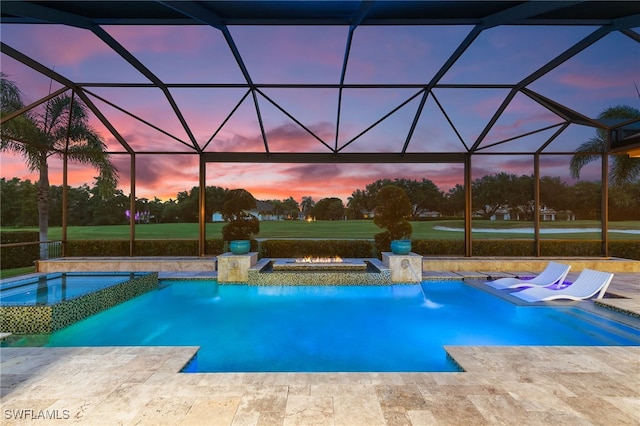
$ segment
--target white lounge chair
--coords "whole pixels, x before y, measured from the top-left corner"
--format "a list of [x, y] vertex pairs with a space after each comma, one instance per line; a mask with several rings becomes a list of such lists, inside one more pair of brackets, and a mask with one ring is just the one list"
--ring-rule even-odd
[[525, 280], [511, 277], [501, 278], [487, 283], [487, 285], [497, 289], [507, 289], [533, 287], [546, 287], [557, 283], [562, 284], [572, 266], [568, 265], [562, 264], [551, 261], [539, 275], [531, 279]]
[[539, 288], [529, 288], [512, 294], [517, 297], [529, 302], [546, 301], [561, 299], [578, 300], [582, 300], [590, 298], [598, 293], [597, 299], [601, 299], [604, 295], [614, 275], [615, 274], [587, 269], [584, 269], [573, 283], [566, 287], [561, 289], [552, 289], [547, 287]]

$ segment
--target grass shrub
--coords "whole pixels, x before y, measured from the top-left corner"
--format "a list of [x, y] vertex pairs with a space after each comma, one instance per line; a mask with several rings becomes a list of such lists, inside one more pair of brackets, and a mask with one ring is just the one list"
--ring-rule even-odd
[[138, 240], [140, 241], [135, 241], [134, 252], [136, 256], [198, 256], [199, 249], [198, 240]]
[[474, 240], [472, 243], [472, 256], [493, 256], [516, 257], [526, 257], [534, 255], [534, 241], [514, 240]]
[[560, 257], [564, 256], [573, 257], [598, 257], [603, 255], [602, 250], [602, 246], [600, 241], [543, 241], [540, 242], [540, 255], [547, 257]]
[[[371, 240], [283, 240], [271, 239], [259, 242], [252, 240], [252, 251], [258, 251], [261, 257], [284, 258], [307, 257], [327, 257], [338, 256], [346, 258], [367, 258], [380, 256]], [[198, 240], [137, 240], [135, 244], [135, 256], [198, 256]], [[67, 257], [129, 256], [129, 242], [118, 240], [84, 240], [67, 242]], [[473, 256], [505, 256], [509, 257], [534, 256], [534, 241], [516, 240], [473, 240]], [[594, 257], [602, 256], [600, 241], [544, 241], [540, 241], [540, 255], [547, 257], [563, 257], [567, 256]], [[412, 240], [412, 252], [426, 256], [440, 255], [445, 256], [465, 256], [464, 240], [432, 240]], [[610, 256], [640, 260], [640, 244], [632, 241], [613, 241], [609, 243]], [[215, 256], [229, 251], [222, 239], [208, 239], [205, 248], [206, 254]], [[34, 252], [25, 264], [12, 267], [29, 266], [38, 258], [38, 246], [29, 246]], [[5, 267], [5, 253], [3, 249], [2, 264], [4, 270], [11, 267]]]
[[339, 256], [345, 258], [366, 258], [375, 257], [374, 249], [374, 245], [371, 241], [365, 240], [267, 240], [260, 243], [260, 255], [264, 258], [286, 258], [305, 257], [309, 256], [314, 257], [330, 257]]
[[[135, 256], [199, 256], [199, 245], [197, 240], [136, 240], [134, 247]], [[95, 240], [89, 241], [84, 240], [80, 241], [69, 241], [67, 244], [67, 257], [90, 257], [113, 256], [118, 257], [129, 256], [129, 241], [115, 240]], [[224, 252], [224, 244], [222, 239], [206, 240], [205, 250], [208, 255], [218, 255]]]
[[66, 257], [99, 257], [112, 256], [116, 257], [121, 256], [129, 256], [129, 241], [117, 240], [75, 240], [66, 242]]
[[640, 260], [640, 243], [637, 241], [609, 241], [609, 254], [614, 257], [629, 259]]
[[[33, 266], [35, 261], [39, 259], [39, 244], [33, 244], [24, 246], [8, 247], [2, 248], [2, 254], [0, 257], [0, 269], [9, 269]], [[39, 242], [39, 232], [29, 231], [3, 231], [0, 231], [0, 240], [2, 244], [22, 243]]]
[[412, 240], [412, 252], [425, 256], [433, 255], [452, 256], [464, 256], [465, 250], [464, 240]]
[[[205, 250], [207, 255], [219, 255], [227, 251], [225, 247], [225, 242], [221, 239], [212, 239], [206, 240], [205, 246]], [[253, 239], [252, 241], [252, 250], [255, 251], [257, 250], [257, 245]]]

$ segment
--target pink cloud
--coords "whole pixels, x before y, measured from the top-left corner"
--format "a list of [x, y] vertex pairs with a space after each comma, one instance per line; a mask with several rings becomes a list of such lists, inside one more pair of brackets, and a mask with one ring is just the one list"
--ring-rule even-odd
[[210, 47], [211, 43], [215, 43], [220, 40], [221, 36], [218, 30], [205, 26], [200, 27], [192, 26], [105, 26], [105, 30], [108, 32], [125, 47], [133, 52], [151, 52], [155, 54], [162, 53], [177, 52], [181, 53], [190, 52], [193, 54], [201, 53], [203, 48]]
[[501, 120], [493, 127], [485, 139], [485, 143], [492, 143], [522, 135], [530, 131], [538, 130], [545, 127], [563, 122], [563, 119], [550, 112], [539, 111], [538, 113], [516, 119], [509, 121], [509, 119]]
[[[175, 199], [178, 192], [189, 190], [193, 187], [198, 185], [198, 160], [196, 156], [190, 155], [173, 155], [169, 156], [155, 155], [136, 155], [136, 196], [148, 198], [157, 197], [164, 200], [171, 198]], [[125, 193], [129, 192], [131, 177], [130, 159], [128, 155], [113, 156], [114, 162], [120, 171], [120, 186]]]
[[610, 75], [595, 73], [589, 73], [589, 74], [569, 72], [559, 76], [558, 81], [561, 84], [587, 90], [620, 88], [622, 85], [627, 86], [629, 81], [633, 81], [634, 77], [637, 79], [638, 75], [634, 76], [632, 72], [628, 72], [626, 77], [612, 79]]
[[[40, 180], [38, 171], [29, 171], [22, 156], [6, 152], [2, 152], [0, 156], [1, 170], [1, 175], [6, 179], [11, 179], [16, 177], [22, 180], [29, 180], [34, 183]], [[91, 185], [95, 182], [95, 178], [98, 174], [97, 170], [82, 164], [70, 162], [68, 165], [68, 185], [76, 187], [85, 184]], [[48, 162], [49, 166], [49, 181], [51, 185], [62, 186], [63, 178], [63, 171], [62, 160], [56, 157], [51, 157]]]
[[256, 82], [293, 82], [310, 81], [335, 82], [339, 79], [343, 53], [346, 42], [346, 27], [321, 27], [309, 26], [303, 27], [295, 26], [278, 28], [269, 26], [261, 27], [240, 27], [231, 27], [231, 33], [241, 54], [252, 78]]
[[[106, 54], [113, 55], [111, 49], [99, 39], [91, 31], [66, 26], [32, 25], [17, 30], [22, 34], [15, 37], [24, 37], [20, 44], [37, 59], [47, 66], [67, 66], [76, 67], [93, 57]], [[57, 43], [50, 43], [53, 39]]]
[[19, 155], [4, 151], [0, 155], [0, 161], [2, 176], [8, 179], [15, 177], [17, 177], [23, 180], [28, 179], [33, 181], [38, 179], [37, 173], [29, 171], [22, 157]]
[[491, 94], [487, 91], [488, 96], [474, 103], [470, 103], [466, 109], [472, 112], [475, 116], [487, 119], [491, 118], [500, 106], [504, 100], [507, 93], [505, 92], [498, 94]]
[[[267, 132], [267, 138], [269, 145], [269, 149], [274, 152], [327, 152], [328, 148], [295, 123], [290, 123], [272, 129]], [[332, 141], [327, 141], [330, 145]]]
[[[301, 127], [294, 123], [290, 122], [270, 129], [265, 132], [267, 139], [270, 152], [327, 152], [328, 148]], [[264, 141], [261, 134], [256, 134], [254, 128], [249, 129], [254, 135], [233, 133], [235, 129], [229, 129], [223, 128], [221, 134], [215, 138], [209, 149], [218, 152], [222, 151], [243, 152], [260, 152], [265, 151]], [[310, 126], [309, 130], [313, 132], [319, 137], [332, 146], [332, 142], [330, 137], [333, 130], [331, 124], [325, 122], [321, 122]]]

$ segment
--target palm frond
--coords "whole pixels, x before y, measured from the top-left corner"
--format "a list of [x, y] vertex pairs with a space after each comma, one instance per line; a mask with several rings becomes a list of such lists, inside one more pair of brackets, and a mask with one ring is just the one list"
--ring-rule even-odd
[[606, 141], [596, 136], [581, 144], [576, 150], [576, 154], [573, 155], [570, 161], [570, 173], [573, 178], [579, 178], [580, 172], [584, 166], [600, 158], [600, 155], [593, 153], [600, 152], [604, 152], [606, 149]]
[[0, 71], [0, 110], [3, 114], [12, 112], [20, 109], [24, 107], [24, 105], [21, 92], [15, 83], [7, 78], [6, 74]]
[[[602, 129], [596, 129], [596, 136], [581, 144], [577, 149], [570, 162], [570, 173], [573, 178], [579, 178], [580, 172], [585, 165], [591, 162], [598, 160], [601, 156], [594, 153], [605, 153], [608, 151], [607, 132]], [[613, 183], [628, 182], [632, 181], [640, 176], [640, 160], [630, 158], [623, 156], [614, 156], [609, 176]], [[598, 116], [599, 119], [632, 119], [640, 117], [640, 110], [627, 105], [618, 105], [604, 109]]]
[[640, 159], [630, 157], [626, 155], [617, 155], [612, 157], [612, 163], [609, 175], [610, 180], [614, 185], [618, 185], [626, 183], [631, 183], [640, 177]]

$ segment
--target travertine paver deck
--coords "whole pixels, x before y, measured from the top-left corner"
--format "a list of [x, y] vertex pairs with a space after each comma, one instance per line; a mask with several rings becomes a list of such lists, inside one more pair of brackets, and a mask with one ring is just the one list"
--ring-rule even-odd
[[[3, 424], [65, 424], [112, 425], [116, 424], [183, 425], [430, 425], [481, 425], [485, 424], [552, 425], [561, 424], [640, 425], [640, 347], [458, 347], [447, 347], [447, 351], [466, 371], [458, 373], [230, 373], [186, 374], [177, 373], [196, 351], [193, 347], [0, 348], [0, 412]], [[626, 301], [626, 308], [640, 315], [640, 273], [617, 273], [610, 288], [612, 294], [623, 295], [629, 299], [604, 299], [605, 304]]]

